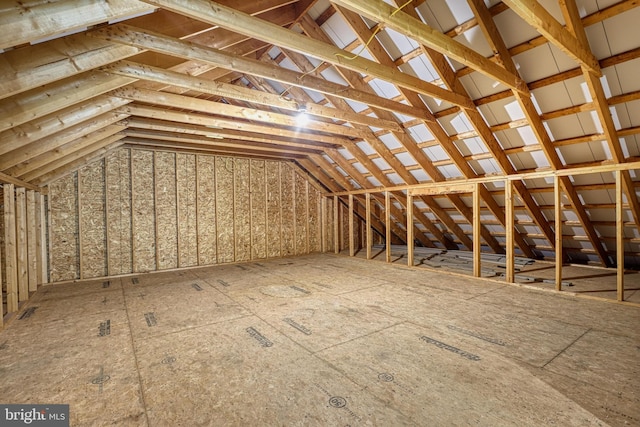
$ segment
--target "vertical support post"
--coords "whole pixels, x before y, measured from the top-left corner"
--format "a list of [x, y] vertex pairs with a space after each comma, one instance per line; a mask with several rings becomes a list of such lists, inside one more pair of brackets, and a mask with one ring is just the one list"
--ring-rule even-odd
[[473, 273], [475, 277], [481, 277], [481, 249], [480, 232], [481, 226], [480, 203], [480, 190], [479, 186], [483, 184], [476, 183], [474, 186], [473, 197]]
[[354, 228], [354, 198], [353, 194], [349, 194], [348, 199], [348, 204], [349, 226], [349, 256], [352, 257], [355, 255]]
[[505, 220], [506, 242], [506, 255], [507, 259], [506, 266], [506, 274], [505, 278], [507, 283], [515, 283], [515, 263], [514, 254], [515, 250], [514, 237], [514, 226], [515, 228], [514, 213], [513, 184], [511, 180], [505, 180]]
[[413, 266], [414, 262], [414, 251], [413, 214], [413, 197], [407, 189], [407, 225], [406, 223], [407, 231], [407, 263], [409, 267]]
[[321, 219], [320, 223], [321, 227], [321, 253], [327, 252], [327, 232], [328, 232], [327, 228], [328, 220], [327, 215], [328, 217], [327, 206], [327, 197], [321, 196]]
[[18, 299], [20, 302], [29, 300], [28, 274], [27, 261], [27, 245], [26, 222], [26, 193], [25, 188], [16, 188], [16, 230], [17, 244], [16, 242], [17, 254], [18, 292]]
[[371, 194], [366, 192], [365, 197], [365, 213], [366, 245], [366, 258], [367, 260], [371, 259], [372, 251], [372, 238], [371, 215]]
[[37, 281], [39, 285], [47, 283], [47, 259], [46, 236], [46, 221], [44, 195], [40, 193], [36, 193], [36, 226], [37, 230], [36, 245], [37, 255], [36, 253], [37, 261]]
[[338, 196], [334, 196], [334, 250], [335, 254], [339, 254], [340, 250], [339, 227], [339, 201]]
[[623, 210], [622, 171], [618, 170], [615, 172], [616, 186], [616, 253], [617, 275], [617, 301], [624, 301], [624, 233]]
[[[309, 186], [310, 186], [309, 181], [305, 180], [305, 207], [306, 217], [310, 219], [310, 214], [309, 195], [310, 191]], [[312, 232], [309, 224], [307, 224], [306, 233], [306, 239], [305, 243], [306, 245], [306, 253], [308, 254], [311, 252], [310, 247], [311, 247], [310, 240], [310, 236]]]
[[560, 180], [558, 176], [554, 176], [554, 185], [555, 227], [555, 260], [556, 264], [555, 271], [555, 288], [558, 292], [562, 290], [562, 278], [563, 256], [563, 247], [562, 230], [563, 226], [562, 219], [562, 194], [560, 184]]
[[13, 184], [3, 184], [4, 194], [4, 210], [5, 232], [5, 264], [6, 272], [7, 302], [7, 313], [16, 312], [18, 309], [18, 286], [17, 263], [16, 232], [15, 205], [15, 189]]
[[386, 253], [386, 262], [391, 264], [391, 217], [390, 210], [391, 208], [390, 195], [389, 191], [385, 191], [385, 231]]
[[78, 247], [77, 251], [78, 263], [78, 278], [83, 279], [84, 266], [83, 247], [83, 232], [84, 232], [82, 224], [82, 181], [81, 176], [82, 168], [75, 173], [77, 182], [76, 199], [77, 215]]
[[38, 283], [37, 270], [37, 241], [36, 218], [36, 201], [35, 203], [36, 194], [34, 190], [28, 190], [26, 193], [26, 218], [27, 246], [28, 286], [29, 292], [33, 292], [37, 291]]

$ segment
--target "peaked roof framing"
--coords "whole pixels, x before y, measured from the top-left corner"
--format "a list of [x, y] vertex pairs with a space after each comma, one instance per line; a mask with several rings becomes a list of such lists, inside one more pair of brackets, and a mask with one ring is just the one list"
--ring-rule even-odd
[[[491, 177], [523, 176], [512, 183], [517, 197], [514, 238], [521, 255], [553, 257], [556, 231], [563, 233], [563, 252], [569, 261], [615, 264], [614, 175], [610, 172], [575, 177], [566, 171], [579, 168], [640, 162], [640, 90], [636, 79], [640, 68], [640, 9], [636, 0], [621, 0], [600, 9], [597, 2], [542, 2], [534, 0], [401, 1], [363, 0], [192, 0], [121, 0], [99, 1], [62, 0], [29, 4], [11, 1], [0, 13], [0, 181], [45, 192], [48, 183], [122, 147], [293, 161], [330, 193], [352, 192], [355, 215], [366, 216], [366, 203], [357, 191], [373, 190], [373, 229], [385, 236], [385, 189], [392, 189], [390, 232], [398, 242], [412, 236], [423, 246], [451, 249], [472, 249], [472, 198], [464, 194], [415, 195], [408, 199], [402, 186], [429, 183], [437, 184], [489, 178], [479, 189], [483, 204], [480, 232], [486, 250], [503, 254], [506, 244], [505, 192]], [[640, 170], [623, 170], [625, 253], [631, 265], [640, 265]], [[562, 230], [552, 228], [554, 184], [537, 175], [539, 171], [558, 172], [566, 206]], [[413, 201], [411, 229], [407, 230], [407, 200]], [[615, 29], [627, 28], [625, 37]]]

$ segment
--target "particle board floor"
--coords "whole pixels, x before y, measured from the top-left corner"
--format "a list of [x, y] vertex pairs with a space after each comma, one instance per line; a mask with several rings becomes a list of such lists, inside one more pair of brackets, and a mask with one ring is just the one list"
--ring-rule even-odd
[[117, 425], [122, 426], [445, 426], [458, 425], [503, 426], [610, 426], [640, 425], [640, 308], [636, 308], [519, 288], [500, 283], [326, 254], [52, 286], [42, 287], [12, 323], [0, 335], [0, 403], [69, 403], [73, 426]]

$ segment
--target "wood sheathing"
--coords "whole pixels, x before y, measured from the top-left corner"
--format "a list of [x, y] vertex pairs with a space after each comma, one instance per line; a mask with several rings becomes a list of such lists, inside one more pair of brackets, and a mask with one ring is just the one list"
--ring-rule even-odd
[[183, 154], [122, 148], [103, 159], [97, 160], [76, 172], [52, 182], [50, 186], [52, 259], [51, 260], [52, 282], [122, 274], [272, 258], [320, 251], [321, 224], [319, 220], [320, 192], [295, 168], [287, 162], [243, 159], [220, 156]]

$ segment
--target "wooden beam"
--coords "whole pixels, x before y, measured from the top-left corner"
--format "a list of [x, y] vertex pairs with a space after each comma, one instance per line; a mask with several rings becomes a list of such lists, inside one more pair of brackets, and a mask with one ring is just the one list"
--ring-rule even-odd
[[28, 264], [28, 246], [27, 237], [26, 198], [26, 192], [25, 188], [16, 188], [15, 192], [16, 196], [15, 206], [16, 236], [17, 268], [18, 302], [27, 301], [29, 297]]
[[[265, 125], [251, 123], [194, 113], [171, 111], [160, 108], [135, 104], [131, 104], [116, 111], [134, 116], [129, 122], [132, 127], [152, 128], [153, 125], [158, 126], [158, 122], [140, 121], [137, 117], [202, 126], [209, 129], [209, 134], [217, 134], [237, 138], [248, 133], [251, 138], [262, 138], [269, 134], [280, 141], [298, 141], [302, 144], [317, 142], [336, 146], [348, 144], [352, 141], [345, 137], [334, 135], [326, 135], [308, 132], [303, 132], [299, 129], [293, 130]], [[182, 127], [176, 126], [178, 130]]]
[[15, 186], [27, 188], [27, 189], [42, 192], [46, 195], [46, 189], [37, 186], [7, 174], [0, 172], [0, 183], [9, 184], [15, 185]]
[[[294, 116], [249, 108], [243, 108], [220, 102], [215, 102], [187, 96], [130, 87], [114, 90], [113, 94], [123, 98], [165, 107], [186, 109], [202, 113], [209, 113], [213, 112], [217, 115], [245, 121], [255, 121], [277, 126], [285, 126], [296, 129], [301, 127]], [[363, 138], [362, 134], [352, 128], [330, 123], [311, 120], [304, 125], [304, 129], [314, 131], [329, 133], [356, 138]]]
[[624, 234], [623, 199], [623, 194], [622, 190], [623, 186], [622, 179], [622, 172], [617, 170], [615, 174], [616, 184], [616, 266], [617, 278], [616, 282], [617, 292], [617, 301], [624, 301], [625, 297], [624, 282]]
[[101, 95], [60, 110], [11, 128], [0, 133], [0, 156], [33, 142], [49, 137], [60, 138], [61, 132], [81, 123], [88, 123], [92, 120], [119, 107], [127, 104], [132, 101], [107, 95]]
[[473, 194], [473, 219], [472, 223], [473, 229], [473, 273], [475, 277], [481, 277], [481, 242], [480, 238], [481, 234], [480, 232], [481, 224], [481, 210], [480, 184], [476, 182]]
[[214, 2], [203, 0], [193, 0], [187, 3], [174, 0], [144, 0], [149, 3], [211, 24], [220, 26], [256, 39], [263, 40], [283, 48], [289, 49], [351, 70], [380, 78], [414, 91], [468, 108], [473, 108], [468, 100], [442, 88], [400, 71], [396, 68], [390, 68], [365, 58], [356, 56], [331, 44], [308, 38], [285, 28], [240, 12], [232, 8]]
[[506, 266], [505, 279], [507, 283], [515, 283], [515, 269], [514, 248], [515, 250], [514, 239], [515, 228], [514, 219], [514, 206], [513, 181], [505, 181], [505, 216], [506, 248]]
[[90, 163], [105, 156], [112, 151], [123, 145], [123, 141], [117, 141], [95, 150], [89, 150], [90, 152], [85, 155], [67, 163], [62, 166], [55, 169], [34, 179], [33, 182], [42, 185], [47, 185], [59, 178], [73, 172]]
[[[446, 35], [432, 28], [423, 22], [398, 9], [391, 6], [381, 0], [369, 0], [365, 2], [354, 0], [333, 0], [335, 4], [347, 8], [408, 36], [419, 43], [426, 45], [443, 54], [459, 62], [469, 66], [482, 74], [526, 95], [528, 94], [526, 83], [518, 76], [509, 72], [495, 63]], [[465, 106], [460, 104], [456, 105]]]
[[327, 237], [328, 229], [328, 214], [327, 207], [328, 209], [327, 202], [328, 198], [323, 196], [321, 198], [321, 253], [324, 253], [328, 251], [328, 235]]
[[48, 37], [84, 28], [122, 17], [136, 15], [153, 11], [152, 7], [146, 6], [140, 2], [132, 2], [125, 0], [111, 0], [107, 3], [97, 2], [88, 2], [81, 0], [68, 0], [64, 1], [28, 3], [28, 7], [20, 2], [12, 2], [13, 5], [4, 5], [0, 13], [0, 27], [4, 29], [0, 35], [0, 49], [17, 46]]
[[371, 194], [366, 192], [365, 199], [365, 206], [366, 216], [365, 220], [366, 234], [366, 258], [367, 260], [371, 259], [372, 253], [372, 237], [371, 214]]
[[349, 194], [348, 199], [348, 204], [349, 226], [349, 256], [355, 256], [355, 240], [354, 231], [355, 233], [354, 224], [354, 196]]
[[[110, 134], [109, 127], [104, 129], [105, 133], [98, 132], [96, 135], [89, 135], [80, 139], [83, 141], [92, 142], [78, 149], [61, 156], [51, 159], [48, 163], [44, 164], [30, 172], [24, 175], [24, 178], [36, 183], [39, 178], [55, 170], [60, 170], [74, 161], [92, 156], [94, 152], [124, 139], [125, 135], [118, 132]], [[97, 136], [104, 135], [105, 137], [101, 139]]]
[[401, 130], [402, 128], [395, 122], [340, 109], [327, 107], [311, 102], [302, 104], [298, 101], [274, 94], [217, 81], [190, 76], [185, 74], [147, 65], [126, 61], [120, 61], [101, 68], [102, 71], [143, 80], [156, 82], [177, 87], [250, 103], [267, 106], [298, 113], [303, 106], [307, 115], [335, 119], [344, 120], [369, 126], [374, 126], [385, 129]]
[[420, 118], [431, 115], [430, 111], [425, 108], [410, 107], [399, 102], [391, 101], [376, 95], [357, 90], [317, 77], [289, 70], [213, 48], [184, 41], [148, 31], [142, 31], [133, 27], [117, 24], [104, 29], [91, 30], [88, 35], [153, 51], [194, 61], [199, 61], [229, 70], [253, 75], [277, 81], [284, 84], [304, 88], [377, 107], [389, 111], [396, 112], [413, 117]]
[[[134, 132], [138, 131], [143, 132], [146, 130], [166, 132], [190, 135], [196, 135], [214, 138], [220, 137], [235, 140], [241, 140], [251, 142], [255, 142], [316, 150], [339, 148], [340, 145], [308, 140], [301, 138], [297, 139], [289, 137], [282, 137], [272, 134], [260, 134], [260, 133], [226, 129], [212, 129], [205, 126], [159, 120], [133, 117], [126, 120], [128, 131]], [[307, 134], [309, 139], [318, 134]], [[331, 137], [324, 137], [323, 139], [331, 140]], [[291, 131], [292, 136], [296, 134], [296, 131]], [[270, 127], [264, 126], [265, 131]]]
[[11, 183], [3, 184], [4, 210], [4, 217], [5, 265], [6, 289], [7, 296], [6, 300], [8, 314], [18, 310], [18, 276], [17, 263], [16, 220], [15, 207], [16, 209], [15, 198], [15, 186]]
[[[48, 138], [44, 141], [40, 140], [29, 143], [0, 157], [0, 170], [7, 171], [24, 162], [28, 162], [34, 158], [43, 154], [48, 154], [51, 161], [56, 158], [51, 155], [53, 151], [66, 144], [94, 132], [104, 132], [104, 127], [113, 124], [129, 116], [124, 114], [109, 112], [87, 121], [80, 123], [58, 133], [53, 137]], [[22, 168], [17, 168], [18, 171]]]
[[386, 229], [385, 238], [385, 258], [387, 263], [391, 263], [391, 211], [390, 192], [385, 190], [385, 225], [386, 223], [385, 231]]
[[503, 0], [509, 7], [513, 11], [557, 47], [565, 53], [597, 76], [601, 76], [601, 72], [597, 60], [591, 52], [586, 50], [576, 38], [565, 28], [542, 6], [535, 0]]
[[55, 156], [50, 152], [45, 152], [19, 164], [7, 169], [7, 172], [17, 176], [26, 181], [30, 181], [35, 177], [40, 176], [45, 169], [50, 169], [52, 164], [64, 158], [68, 159], [86, 152], [86, 148], [100, 141], [115, 141], [124, 138], [125, 134], [121, 132], [127, 128], [123, 125], [119, 123], [117, 124], [107, 125], [97, 130], [81, 136], [77, 139], [55, 148]]
[[406, 240], [407, 244], [407, 263], [410, 267], [414, 265], [414, 243], [413, 228], [414, 224], [413, 219], [414, 216], [413, 211], [413, 196], [409, 193], [407, 193], [407, 204], [406, 202], [407, 210], [407, 236]]
[[32, 190], [26, 190], [26, 222], [27, 252], [28, 280], [28, 286], [29, 292], [35, 292], [38, 287], [38, 275], [37, 252], [37, 236], [36, 213], [36, 192]]
[[0, 117], [4, 117], [0, 124], [0, 132], [39, 118], [55, 113], [59, 110], [81, 103], [115, 89], [133, 83], [135, 79], [98, 72], [88, 72], [65, 79], [0, 100]]
[[555, 176], [554, 179], [554, 202], [555, 224], [555, 286], [557, 291], [562, 291], [562, 270], [564, 258], [563, 249], [563, 234], [562, 230], [563, 226], [562, 213], [562, 191], [559, 177]]
[[338, 196], [334, 196], [333, 206], [334, 208], [334, 216], [333, 214], [334, 221], [334, 225], [333, 229], [334, 235], [334, 253], [339, 255], [340, 251], [340, 241], [339, 236], [340, 238], [339, 227], [340, 220], [339, 211], [339, 200]]
[[310, 154], [320, 154], [323, 150], [298, 147], [286, 147], [274, 144], [258, 143], [235, 139], [229, 139], [225, 138], [221, 139], [208, 138], [203, 136], [178, 134], [167, 132], [144, 132], [132, 130], [125, 131], [130, 143], [135, 143], [143, 145], [174, 146], [178, 147], [203, 149], [214, 148], [227, 148], [246, 149], [256, 152], [267, 152], [278, 153], [291, 158], [304, 156]]
[[452, 184], [442, 183], [444, 184], [436, 183], [433, 187], [427, 188], [420, 188], [412, 189], [408, 192], [413, 196], [428, 195], [434, 196], [435, 195], [461, 194], [466, 193], [472, 193], [475, 188], [473, 184]]

